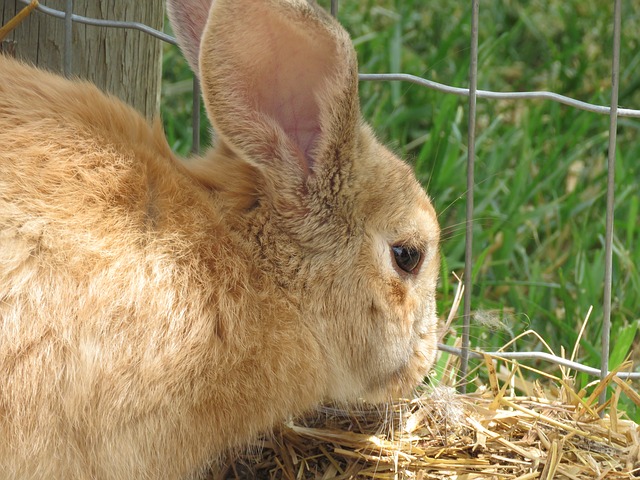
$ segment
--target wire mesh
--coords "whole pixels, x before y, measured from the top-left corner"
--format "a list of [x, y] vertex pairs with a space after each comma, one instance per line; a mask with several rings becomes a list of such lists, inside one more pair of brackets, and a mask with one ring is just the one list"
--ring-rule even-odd
[[66, 77], [70, 77], [72, 73], [72, 34], [73, 20], [72, 16], [73, 8], [73, 0], [66, 0], [64, 22], [64, 57], [63, 64], [64, 74]]
[[459, 372], [459, 389], [462, 393], [466, 393], [466, 387], [469, 357], [469, 341], [471, 319], [473, 247], [473, 219], [475, 176], [475, 144], [477, 89], [478, 65], [478, 28], [479, 0], [472, 0], [469, 81], [468, 134], [467, 163], [467, 180], [465, 224], [465, 254], [464, 281], [464, 297], [462, 338], [461, 361]]
[[[615, 166], [617, 121], [619, 117], [640, 118], [640, 109], [617, 108], [620, 66], [621, 0], [616, 0], [613, 19], [612, 86], [610, 106], [595, 105], [549, 91], [511, 92], [501, 92], [477, 90], [477, 61], [479, 0], [471, 0], [472, 15], [471, 22], [469, 88], [454, 87], [413, 75], [402, 73], [374, 74], [359, 74], [360, 81], [398, 81], [414, 83], [443, 93], [469, 97], [469, 122], [467, 184], [468, 184], [465, 257], [465, 300], [463, 344], [460, 350], [439, 343], [439, 350], [461, 356], [461, 384], [464, 389], [464, 378], [469, 358], [482, 358], [482, 355], [469, 349], [468, 331], [470, 319], [472, 286], [471, 269], [473, 257], [473, 246], [472, 229], [475, 145], [475, 106], [477, 98], [495, 100], [543, 100], [556, 102], [574, 108], [597, 114], [609, 115], [607, 195], [605, 243], [605, 261], [602, 348], [601, 352], [602, 364], [598, 369], [546, 353], [536, 352], [483, 352], [491, 356], [506, 359], [542, 360], [602, 378], [608, 374], [608, 361], [610, 342], [613, 225], [615, 192], [613, 183]], [[70, 75], [72, 63], [71, 35], [73, 22], [103, 27], [133, 29], [141, 31], [172, 45], [176, 45], [176, 40], [172, 37], [141, 23], [89, 18], [73, 14], [73, 0], [66, 0], [65, 12], [40, 5], [36, 8], [38, 12], [65, 20], [64, 73]], [[193, 152], [199, 152], [200, 110], [199, 82], [194, 77], [193, 92]], [[640, 379], [640, 373], [617, 372], [618, 377], [628, 379]], [[338, 7], [338, 0], [331, 0], [331, 12], [335, 17]], [[603, 391], [599, 401], [604, 404], [606, 391]], [[30, 0], [19, 0], [27, 5]]]
[[[600, 376], [603, 380], [607, 376], [610, 344], [611, 316], [612, 265], [613, 227], [615, 187], [614, 183], [617, 129], [617, 109], [619, 89], [621, 22], [621, 0], [616, 0], [614, 7], [613, 48], [612, 60], [610, 116], [608, 140], [606, 223], [605, 242], [605, 261], [603, 312], [603, 329], [601, 353], [601, 369]], [[603, 390], [599, 398], [601, 404], [606, 401], [606, 389]], [[601, 412], [602, 417], [605, 412]]]

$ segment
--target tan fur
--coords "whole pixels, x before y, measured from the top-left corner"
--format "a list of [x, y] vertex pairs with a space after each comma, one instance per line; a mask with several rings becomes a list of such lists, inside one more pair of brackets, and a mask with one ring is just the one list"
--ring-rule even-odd
[[[200, 74], [207, 108], [221, 141], [202, 158], [181, 161], [173, 156], [158, 125], [150, 126], [132, 109], [86, 83], [69, 81], [0, 56], [0, 439], [0, 479], [180, 479], [195, 472], [226, 449], [240, 445], [288, 416], [301, 413], [323, 400], [386, 399], [406, 392], [426, 374], [435, 354], [436, 322], [434, 294], [438, 268], [438, 229], [433, 208], [408, 167], [378, 143], [359, 115], [355, 55], [345, 32], [327, 15], [299, 0], [217, 0], [211, 11], [200, 48]], [[425, 259], [418, 273], [406, 274], [396, 267], [389, 247], [400, 242], [422, 247]], [[301, 45], [301, 51], [266, 57], [289, 44]], [[291, 110], [281, 108], [291, 88]]]

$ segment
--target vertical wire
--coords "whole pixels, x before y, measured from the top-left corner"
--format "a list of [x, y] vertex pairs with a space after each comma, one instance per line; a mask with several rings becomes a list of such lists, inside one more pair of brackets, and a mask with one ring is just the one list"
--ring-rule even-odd
[[198, 79], [195, 74], [193, 78], [192, 99], [192, 144], [191, 153], [197, 155], [200, 151], [200, 125], [201, 121], [200, 108], [200, 87]]
[[70, 77], [72, 73], [72, 32], [73, 24], [72, 20], [73, 8], [73, 0], [66, 0], [64, 27], [64, 43], [63, 66], [63, 72], [66, 77]]
[[467, 166], [467, 187], [465, 257], [464, 280], [464, 310], [462, 335], [461, 364], [459, 374], [460, 383], [458, 388], [461, 393], [466, 393], [466, 378], [468, 370], [469, 352], [469, 337], [471, 308], [472, 276], [473, 234], [474, 184], [475, 149], [476, 105], [478, 57], [478, 28], [479, 0], [472, 0], [471, 33], [469, 83], [468, 151]]
[[333, 17], [335, 17], [337, 16], [338, 6], [338, 0], [331, 0], [330, 12]]
[[[613, 51], [611, 81], [612, 85], [610, 109], [609, 135], [608, 144], [606, 214], [605, 251], [604, 293], [603, 308], [603, 324], [601, 356], [601, 367], [600, 378], [605, 379], [609, 368], [608, 362], [610, 346], [611, 310], [612, 272], [612, 254], [614, 207], [614, 185], [617, 127], [617, 118], [619, 83], [619, 72], [621, 25], [621, 0], [616, 0], [614, 8]], [[601, 405], [606, 402], [606, 389], [603, 389], [598, 399]], [[604, 415], [603, 409], [600, 415]]]

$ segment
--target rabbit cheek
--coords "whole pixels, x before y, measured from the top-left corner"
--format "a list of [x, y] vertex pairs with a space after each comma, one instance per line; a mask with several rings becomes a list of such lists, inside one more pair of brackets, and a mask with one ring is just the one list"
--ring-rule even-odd
[[384, 322], [386, 344], [383, 351], [379, 353], [380, 359], [378, 365], [387, 365], [387, 369], [381, 371], [368, 382], [369, 392], [366, 397], [369, 401], [383, 401], [408, 394], [415, 386], [419, 384], [427, 373], [433, 362], [436, 350], [436, 323], [435, 306], [433, 300], [427, 300], [423, 303], [424, 296], [420, 290], [400, 279], [392, 278], [387, 281], [387, 308], [380, 321]]
[[413, 312], [415, 308], [415, 302], [411, 297], [408, 286], [400, 279], [396, 278], [391, 278], [388, 283], [388, 298], [393, 309], [396, 310], [399, 321], [400, 333], [403, 338], [409, 338], [413, 330]]

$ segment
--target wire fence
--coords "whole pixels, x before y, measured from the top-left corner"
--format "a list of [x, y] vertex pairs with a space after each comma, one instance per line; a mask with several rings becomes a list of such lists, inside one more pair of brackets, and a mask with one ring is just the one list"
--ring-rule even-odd
[[[547, 91], [513, 92], [501, 92], [477, 90], [479, 0], [471, 0], [472, 13], [471, 22], [469, 88], [452, 87], [417, 76], [401, 73], [377, 74], [359, 74], [360, 81], [395, 81], [408, 82], [448, 94], [468, 97], [469, 105], [468, 111], [467, 188], [465, 258], [465, 266], [463, 282], [464, 310], [461, 349], [439, 344], [439, 350], [461, 356], [460, 379], [466, 379], [469, 358], [482, 358], [486, 355], [507, 360], [542, 360], [604, 379], [610, 373], [608, 362], [609, 356], [611, 320], [612, 260], [614, 205], [615, 196], [614, 181], [617, 124], [619, 117], [640, 118], [640, 110], [617, 107], [620, 75], [621, 0], [615, 0], [613, 24], [613, 40], [611, 82], [611, 100], [609, 105], [596, 105]], [[596, 114], [609, 115], [608, 153], [607, 164], [606, 215], [603, 301], [603, 328], [600, 369], [589, 366], [547, 353], [537, 352], [508, 352], [500, 351], [479, 353], [470, 349], [469, 330], [471, 319], [473, 247], [473, 214], [476, 123], [476, 102], [478, 98], [494, 100], [547, 100]], [[71, 35], [73, 22], [102, 27], [134, 29], [141, 31], [165, 42], [176, 45], [175, 38], [141, 23], [94, 19], [73, 14], [73, 0], [66, 0], [65, 11], [56, 10], [42, 5], [35, 7], [38, 12], [65, 20], [65, 47], [63, 53], [64, 74], [70, 75], [72, 63]], [[198, 81], [194, 77], [193, 90], [193, 151], [198, 152], [200, 140], [200, 98]], [[619, 378], [640, 380], [640, 372], [616, 372]], [[338, 10], [338, 0], [331, 0], [331, 14], [335, 16]], [[602, 390], [599, 400], [602, 405], [606, 400], [606, 389]], [[460, 381], [460, 391], [465, 391], [465, 381]], [[30, 0], [19, 0], [26, 5]]]

